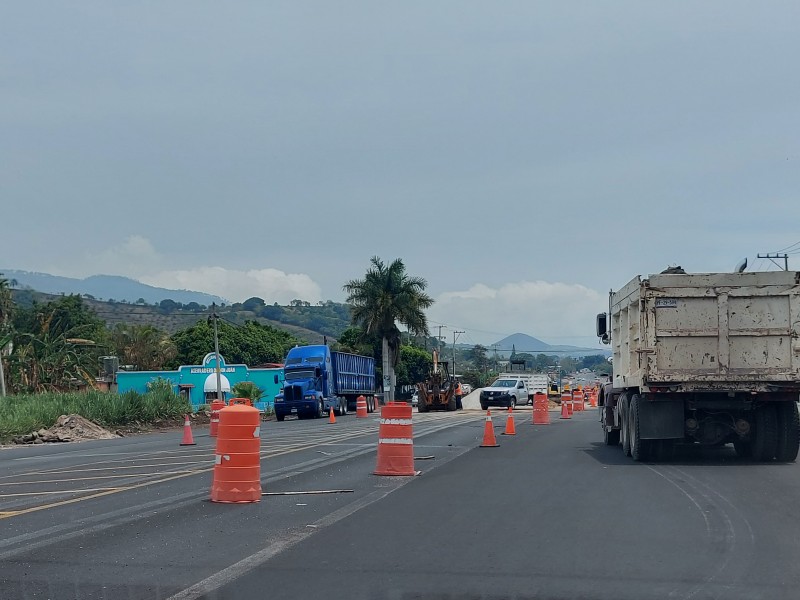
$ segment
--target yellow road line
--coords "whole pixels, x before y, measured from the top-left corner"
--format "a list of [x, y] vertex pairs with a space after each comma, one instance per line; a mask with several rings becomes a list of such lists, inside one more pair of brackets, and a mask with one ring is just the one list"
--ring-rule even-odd
[[[52, 483], [67, 482], [95, 480], [108, 479], [126, 478], [143, 477], [163, 475], [168, 472], [154, 472], [152, 473], [134, 473], [113, 475], [101, 476], [95, 476], [61, 479], [55, 479], [35, 481], [26, 481], [18, 482], [0, 483], [0, 488], [4, 486], [19, 485], [32, 485]], [[182, 471], [170, 471], [167, 473], [188, 473], [193, 471], [184, 470]]]
[[117, 490], [123, 488], [87, 488], [85, 489], [72, 490], [50, 491], [29, 492], [8, 494], [0, 494], [0, 498], [15, 497], [51, 494], [53, 495], [58, 494], [73, 494], [89, 492], [98, 492], [110, 490]]
[[[12, 513], [0, 513], [0, 520], [58, 507], [123, 492], [168, 482], [198, 474], [211, 472], [214, 467], [209, 467], [179, 474], [161, 479], [153, 480], [122, 487], [105, 489], [89, 495], [59, 501], [19, 510]], [[275, 457], [313, 448], [318, 446], [325, 445], [324, 443], [316, 443], [275, 452], [265, 456]], [[327, 441], [341, 441], [365, 435], [364, 431], [344, 432], [337, 436], [328, 439]], [[51, 492], [55, 494], [64, 492]]]
[[[163, 463], [159, 463], [151, 465], [135, 465], [91, 468], [71, 469], [65, 469], [49, 471], [27, 472], [20, 473], [13, 475], [3, 476], [2, 479], [7, 479], [29, 475], [53, 475], [71, 473], [118, 470], [127, 469], [141, 469], [160, 466], [189, 465], [206, 463], [209, 460], [214, 460], [206, 454], [206, 460], [190, 461]], [[0, 486], [7, 485], [0, 482]]]

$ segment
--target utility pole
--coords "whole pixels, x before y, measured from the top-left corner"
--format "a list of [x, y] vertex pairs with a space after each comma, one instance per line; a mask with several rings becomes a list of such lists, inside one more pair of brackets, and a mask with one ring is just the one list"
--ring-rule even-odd
[[781, 266], [772, 259], [781, 259], [784, 261], [784, 265], [783, 270], [788, 272], [788, 254], [784, 253], [783, 254], [777, 253], [771, 253], [761, 254], [757, 254], [757, 258], [764, 259], [769, 259], [774, 264], [779, 267]]
[[437, 342], [437, 350], [439, 355], [441, 356], [441, 340], [443, 339], [441, 333], [442, 329], [447, 327], [443, 325], [439, 325], [438, 327], [439, 333], [438, 331]]
[[0, 346], [0, 397], [6, 397], [6, 391], [4, 371], [3, 364], [3, 354], [4, 348]]
[[217, 400], [223, 401], [221, 385], [220, 354], [219, 353], [218, 328], [217, 321], [219, 317], [216, 312], [216, 304], [212, 302], [212, 313], [208, 320], [214, 321], [213, 322], [215, 355], [216, 369]]
[[457, 335], [464, 333], [466, 333], [463, 331], [453, 331], [453, 377], [455, 377], [456, 373], [456, 351], [455, 344], [456, 346]]

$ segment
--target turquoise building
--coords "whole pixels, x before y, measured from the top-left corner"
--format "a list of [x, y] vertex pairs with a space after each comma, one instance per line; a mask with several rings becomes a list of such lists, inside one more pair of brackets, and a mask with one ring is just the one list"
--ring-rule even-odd
[[[159, 377], [172, 382], [175, 390], [189, 400], [194, 410], [203, 404], [209, 404], [217, 397], [216, 356], [212, 351], [204, 357], [201, 365], [187, 365], [179, 367], [177, 371], [117, 371], [118, 392], [123, 393], [132, 390], [143, 393], [147, 390], [147, 384]], [[225, 400], [232, 398], [231, 387], [241, 381], [251, 381], [264, 391], [264, 397], [254, 405], [261, 410], [265, 410], [274, 404], [274, 398], [281, 388], [274, 381], [276, 374], [281, 372], [282, 368], [258, 368], [250, 369], [247, 365], [237, 364], [227, 365], [220, 354], [220, 373], [221, 387]]]

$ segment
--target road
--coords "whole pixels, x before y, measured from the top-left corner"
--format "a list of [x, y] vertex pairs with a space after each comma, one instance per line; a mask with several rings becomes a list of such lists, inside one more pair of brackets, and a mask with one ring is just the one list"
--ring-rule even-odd
[[0, 598], [226, 598], [517, 599], [753, 599], [792, 598], [800, 585], [797, 499], [800, 495], [800, 471], [795, 464], [762, 464], [738, 460], [730, 448], [707, 450], [685, 449], [669, 464], [637, 464], [622, 456], [621, 449], [603, 446], [594, 413], [580, 413], [545, 427], [530, 424], [531, 410], [515, 411], [517, 436], [501, 436], [504, 414], [494, 420], [500, 448], [479, 448], [484, 425], [481, 412], [414, 415], [415, 455], [435, 458], [417, 461], [420, 477], [374, 477], [377, 416], [362, 421], [349, 416], [332, 425], [319, 421], [267, 423], [262, 431], [264, 491], [354, 490], [330, 495], [266, 496], [256, 505], [223, 505], [207, 502], [212, 441], [201, 432], [194, 447], [178, 448], [175, 433], [57, 447], [30, 447], [0, 452]]

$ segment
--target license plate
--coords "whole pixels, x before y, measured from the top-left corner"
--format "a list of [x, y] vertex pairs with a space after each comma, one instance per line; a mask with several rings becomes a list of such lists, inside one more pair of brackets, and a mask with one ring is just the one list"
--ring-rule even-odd
[[292, 408], [291, 411], [291, 413], [297, 413], [297, 408]]

